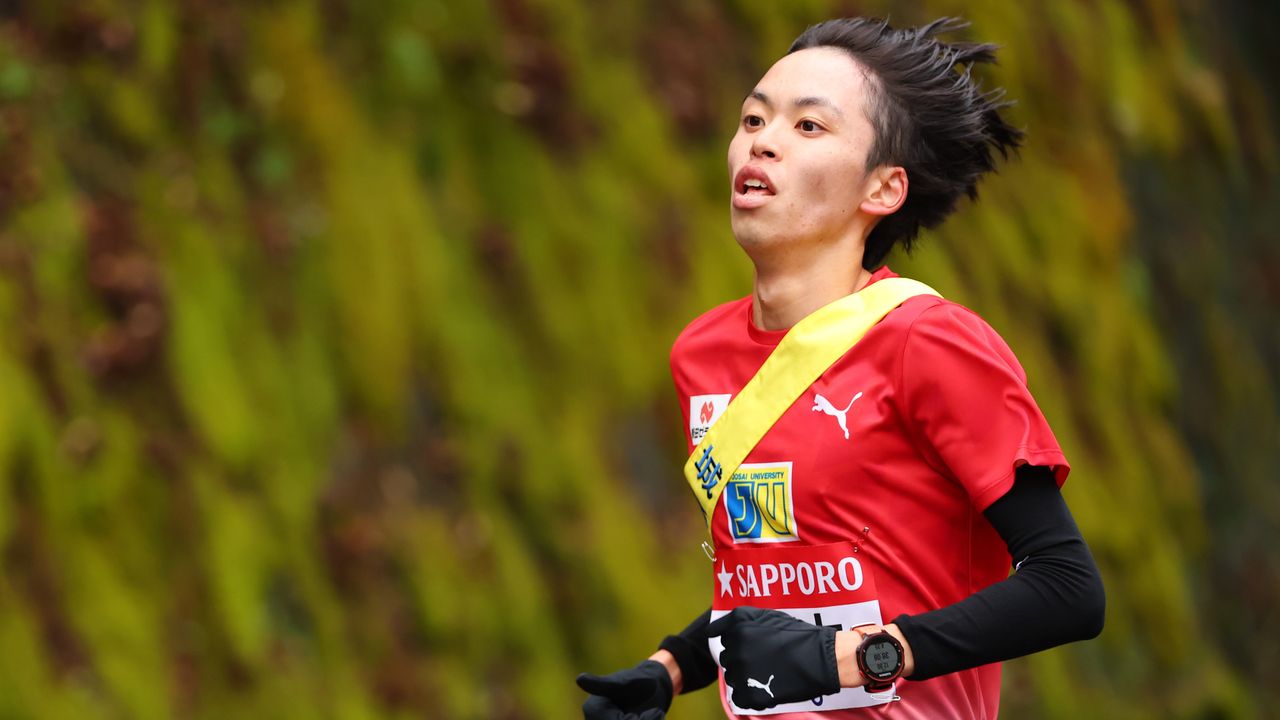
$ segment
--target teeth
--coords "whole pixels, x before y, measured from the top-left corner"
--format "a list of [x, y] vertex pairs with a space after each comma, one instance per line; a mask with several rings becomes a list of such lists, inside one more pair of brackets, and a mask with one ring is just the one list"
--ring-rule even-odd
[[758, 179], [749, 179], [744, 182], [744, 186], [749, 188], [754, 187], [756, 188], [767, 189], [767, 185], [762, 181]]

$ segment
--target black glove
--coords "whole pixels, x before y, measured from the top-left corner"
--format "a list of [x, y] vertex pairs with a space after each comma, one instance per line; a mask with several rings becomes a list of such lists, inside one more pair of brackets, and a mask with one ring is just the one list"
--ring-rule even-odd
[[778, 611], [747, 607], [739, 607], [708, 625], [708, 637], [721, 637], [724, 649], [719, 658], [726, 682], [733, 690], [731, 701], [739, 707], [749, 709], [766, 709], [779, 704], [804, 701], [838, 692], [840, 688], [835, 651], [836, 632], [833, 628], [815, 626]]
[[646, 660], [634, 667], [603, 676], [586, 673], [577, 676], [577, 685], [592, 695], [583, 704], [584, 720], [664, 720], [673, 698], [673, 687], [670, 674], [664, 665], [652, 660]]

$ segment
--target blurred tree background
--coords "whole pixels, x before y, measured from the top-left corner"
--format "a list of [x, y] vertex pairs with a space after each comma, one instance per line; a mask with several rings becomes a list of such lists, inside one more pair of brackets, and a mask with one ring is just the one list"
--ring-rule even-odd
[[[1005, 46], [988, 82], [1008, 87], [1029, 144], [960, 214], [891, 266], [978, 310], [1010, 341], [1075, 468], [1065, 492], [1106, 576], [1109, 618], [1101, 639], [1006, 664], [1003, 709], [1008, 718], [1265, 717], [1280, 700], [1280, 484], [1279, 242], [1280, 7], [1246, 0], [787, 2], [683, 0], [298, 1], [0, 0], [0, 718], [569, 718], [579, 714], [575, 672], [629, 666], [708, 604], [709, 568], [697, 547], [701, 520], [679, 474], [683, 439], [666, 364], [671, 340], [701, 310], [749, 292], [751, 271], [728, 234], [726, 151], [743, 94], [806, 25], [837, 14], [888, 14], [901, 25], [959, 13], [975, 23], [966, 35]], [[717, 717], [714, 692], [677, 699], [675, 717]]]

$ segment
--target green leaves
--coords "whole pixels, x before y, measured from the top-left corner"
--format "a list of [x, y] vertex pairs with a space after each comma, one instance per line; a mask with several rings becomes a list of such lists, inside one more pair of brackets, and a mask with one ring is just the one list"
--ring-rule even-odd
[[[666, 368], [669, 343], [696, 313], [750, 291], [750, 270], [728, 233], [724, 152], [742, 94], [803, 27], [836, 11], [828, 1], [608, 5], [551, 0], [493, 3], [302, 1], [222, 8], [148, 0], [130, 11], [48, 4], [0, 23], [0, 537], [9, 551], [0, 604], [0, 680], [0, 716], [569, 717], [581, 701], [568, 681], [580, 670], [630, 665], [706, 603], [707, 566], [696, 546], [700, 525], [679, 477], [682, 446]], [[1010, 665], [1004, 703], [1009, 716], [1248, 715], [1257, 679], [1234, 671], [1205, 617], [1234, 617], [1234, 658], [1274, 599], [1275, 564], [1248, 562], [1275, 523], [1266, 445], [1276, 417], [1265, 343], [1265, 263], [1254, 262], [1275, 175], [1274, 86], [1231, 74], [1250, 46], [1239, 33], [1159, 3], [1143, 9], [1062, 1], [1031, 7], [989, 3], [971, 7], [972, 37], [1004, 44], [998, 74], [1029, 133], [1027, 148], [914, 255], [890, 263], [981, 312], [1013, 346], [1075, 469], [1065, 491], [1107, 577], [1110, 616], [1103, 639]], [[950, 12], [928, 4], [875, 7], [908, 24]], [[679, 716], [719, 713], [713, 693], [677, 699]], [[1243, 579], [1250, 595], [1239, 607], [1208, 588]]]

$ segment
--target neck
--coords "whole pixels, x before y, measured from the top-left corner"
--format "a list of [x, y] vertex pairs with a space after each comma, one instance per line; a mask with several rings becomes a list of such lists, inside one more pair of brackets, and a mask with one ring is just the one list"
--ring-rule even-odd
[[851, 250], [822, 252], [818, 257], [774, 259], [770, 262], [755, 258], [756, 273], [752, 303], [752, 318], [756, 326], [765, 330], [781, 330], [788, 329], [816, 310], [842, 297], [862, 289], [870, 279], [871, 272], [861, 268], [862, 250], [860, 245]]

